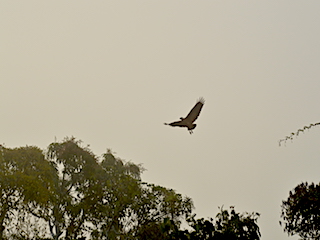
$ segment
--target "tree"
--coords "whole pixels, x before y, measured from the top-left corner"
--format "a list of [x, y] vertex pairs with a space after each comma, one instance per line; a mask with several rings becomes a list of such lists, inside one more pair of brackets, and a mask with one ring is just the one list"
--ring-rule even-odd
[[257, 224], [257, 218], [261, 215], [258, 213], [250, 213], [240, 214], [235, 212], [234, 207], [230, 207], [231, 209], [230, 213], [226, 210], [221, 209], [221, 212], [217, 214], [216, 219], [217, 217], [215, 235], [214, 239], [218, 239], [243, 240], [256, 240], [260, 239], [261, 234], [260, 233], [259, 228]]
[[202, 240], [226, 240], [224, 239], [233, 240], [259, 240], [261, 235], [257, 223], [257, 218], [261, 215], [257, 213], [248, 213], [240, 214], [235, 212], [234, 207], [230, 207], [232, 211], [223, 210], [223, 208], [220, 208], [220, 212], [216, 215], [216, 219], [211, 218], [207, 220], [203, 218], [197, 219], [196, 220], [195, 215], [190, 216], [187, 221], [192, 229], [190, 230], [180, 230], [178, 226], [174, 222], [166, 219], [163, 224], [164, 237], [160, 239], [173, 240], [195, 240], [193, 239]]
[[54, 239], [58, 239], [62, 237], [66, 239], [77, 239], [90, 234], [95, 239], [114, 239], [126, 233], [126, 220], [129, 216], [131, 206], [133, 205], [140, 194], [140, 174], [143, 169], [138, 165], [115, 158], [110, 149], [102, 156], [102, 160], [95, 156], [88, 147], [82, 147], [81, 142], [73, 138], [66, 138], [63, 142], [50, 144], [47, 155], [50, 162], [56, 167], [58, 174], [58, 178], [52, 193], [51, 206], [44, 211], [39, 211], [34, 214], [45, 219], [48, 223], [51, 235]]
[[189, 219], [189, 224], [194, 230], [189, 232], [189, 239], [210, 240], [222, 240], [226, 239], [231, 240], [259, 240], [261, 235], [257, 224], [257, 220], [260, 215], [259, 213], [247, 213], [241, 214], [235, 212], [234, 207], [230, 207], [231, 211], [224, 210], [221, 206], [220, 211], [216, 216], [216, 220], [212, 219], [206, 220], [203, 218], [199, 219], [195, 219], [195, 216]]
[[307, 183], [302, 183], [296, 186], [294, 190], [289, 192], [289, 196], [287, 200], [282, 202], [281, 209], [282, 207], [281, 217], [283, 218], [283, 222], [280, 222], [281, 225], [284, 224], [284, 231], [291, 235], [298, 234], [301, 238], [306, 239], [320, 239], [320, 184], [316, 185], [313, 183], [309, 184]]
[[1, 196], [0, 201], [0, 239], [3, 239], [5, 230], [9, 226], [14, 215], [27, 209], [29, 204], [36, 206], [46, 206], [50, 198], [50, 195], [48, 189], [51, 189], [53, 185], [53, 179], [55, 175], [55, 170], [50, 163], [46, 161], [43, 153], [39, 148], [30, 146], [11, 149], [0, 146], [0, 192]]
[[185, 219], [190, 216], [193, 208], [193, 203], [191, 199], [175, 192], [174, 190], [152, 184], [142, 183], [141, 186], [141, 195], [137, 199], [133, 208], [133, 212], [134, 214], [132, 220], [133, 226], [130, 230], [129, 234], [133, 237], [132, 239], [150, 240], [155, 239], [172, 239], [170, 237], [177, 234], [181, 223]]
[[58, 172], [58, 178], [54, 189], [52, 189], [52, 196], [51, 205], [44, 214], [38, 214], [41, 216], [48, 222], [51, 235], [55, 239], [59, 239], [62, 234], [65, 233], [65, 239], [76, 239], [87, 231], [86, 221], [89, 221], [91, 204], [97, 198], [92, 197], [96, 185], [99, 185], [99, 178], [101, 171], [96, 156], [92, 153], [88, 147], [81, 147], [81, 141], [78, 141], [73, 138], [67, 138], [61, 143], [51, 143], [48, 149], [48, 159], [55, 165]]
[[[0, 146], [0, 239], [40, 239], [49, 238], [59, 240], [84, 239], [86, 235], [94, 239], [125, 239], [129, 240], [144, 239], [184, 240], [197, 239], [241, 239], [259, 240], [259, 229], [255, 222], [258, 215], [238, 214], [232, 208], [231, 213], [222, 209], [217, 216], [216, 223], [212, 220], [197, 219], [192, 215], [193, 203], [191, 199], [182, 195], [171, 189], [141, 181], [141, 173], [144, 169], [139, 165], [118, 158], [109, 150], [99, 158], [87, 147], [83, 147], [81, 142], [73, 138], [67, 138], [60, 142], [51, 143], [45, 152], [36, 147], [24, 147], [11, 149]], [[187, 219], [192, 230], [181, 230], [181, 224]]]
[[[168, 217], [178, 223], [183, 212], [188, 211], [184, 209], [187, 205], [182, 196], [167, 188], [145, 184], [141, 182], [140, 175], [143, 170], [141, 166], [116, 158], [110, 150], [103, 154], [101, 159], [95, 156], [88, 147], [82, 147], [81, 142], [71, 138], [66, 138], [63, 142], [50, 144], [45, 159], [42, 153], [42, 158], [51, 168], [53, 174], [50, 178], [51, 185], [47, 188], [45, 204], [39, 202], [31, 201], [31, 197], [25, 192], [15, 198], [20, 201], [23, 197], [28, 200], [26, 206], [20, 211], [21, 219], [29, 217], [28, 212], [39, 219], [43, 219], [48, 225], [49, 231], [53, 239], [77, 239], [89, 234], [94, 239], [108, 239], [129, 238], [136, 239], [136, 223], [143, 222], [143, 219], [153, 222], [160, 228], [159, 224], [164, 218]], [[153, 213], [148, 212], [145, 216], [141, 216], [144, 206], [149, 206]], [[145, 232], [149, 224], [138, 226], [139, 231]], [[16, 156], [17, 162], [26, 156], [20, 155]], [[32, 178], [25, 186], [33, 186]], [[28, 234], [20, 235], [22, 237], [27, 238]]]
[[94, 239], [116, 239], [121, 236], [127, 236], [128, 229], [130, 229], [132, 220], [132, 215], [134, 214], [133, 207], [138, 199], [141, 197], [140, 180], [140, 174], [143, 169], [141, 167], [130, 162], [126, 162], [120, 158], [116, 158], [109, 149], [102, 157], [102, 161], [100, 164], [102, 170], [99, 182], [91, 199], [98, 199], [94, 202], [90, 202], [93, 211], [90, 211], [90, 218], [95, 228], [91, 234]]

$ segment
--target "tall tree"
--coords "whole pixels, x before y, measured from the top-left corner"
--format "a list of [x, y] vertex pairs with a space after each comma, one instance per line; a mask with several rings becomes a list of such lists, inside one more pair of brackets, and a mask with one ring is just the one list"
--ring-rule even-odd
[[141, 193], [134, 206], [135, 219], [133, 218], [134, 227], [131, 229], [131, 233], [134, 239], [166, 239], [166, 236], [170, 236], [174, 231], [180, 227], [181, 221], [187, 218], [191, 214], [193, 207], [193, 203], [191, 199], [175, 192], [174, 190], [151, 184], [143, 183], [141, 186]]
[[306, 183], [302, 183], [296, 186], [294, 190], [289, 192], [289, 196], [287, 200], [282, 202], [281, 206], [282, 210], [281, 216], [283, 220], [280, 224], [284, 226], [284, 231], [291, 235], [297, 234], [303, 239], [320, 239], [320, 184], [316, 184], [312, 183], [310, 184]]
[[55, 175], [55, 170], [49, 162], [45, 160], [45, 157], [43, 153], [39, 148], [30, 146], [11, 149], [0, 146], [0, 192], [1, 196], [0, 201], [0, 239], [3, 238], [4, 231], [11, 221], [10, 221], [13, 215], [30, 204], [40, 206], [46, 206], [50, 199], [49, 189], [53, 188], [53, 179]]
[[47, 211], [47, 215], [44, 216], [48, 223], [51, 234], [54, 239], [58, 239], [65, 231], [65, 239], [75, 239], [83, 234], [84, 234], [86, 228], [85, 224], [90, 213], [89, 208], [91, 207], [87, 204], [88, 196], [84, 193], [89, 192], [98, 184], [96, 178], [99, 174], [99, 167], [96, 156], [86, 147], [81, 147], [81, 142], [77, 141], [73, 138], [66, 139], [61, 143], [52, 143], [48, 149], [48, 156], [50, 161], [55, 164], [56, 168], [59, 173], [59, 177], [52, 192], [54, 196], [51, 202], [50, 211]]
[[103, 154], [103, 158], [101, 164], [102, 171], [100, 175], [99, 184], [94, 194], [97, 200], [90, 206], [97, 211], [91, 211], [90, 218], [95, 228], [91, 235], [96, 239], [116, 239], [127, 234], [127, 229], [131, 228], [131, 221], [133, 212], [132, 209], [135, 203], [141, 197], [140, 180], [140, 174], [142, 170], [141, 167], [130, 162], [126, 162], [120, 158], [116, 158], [110, 150]]

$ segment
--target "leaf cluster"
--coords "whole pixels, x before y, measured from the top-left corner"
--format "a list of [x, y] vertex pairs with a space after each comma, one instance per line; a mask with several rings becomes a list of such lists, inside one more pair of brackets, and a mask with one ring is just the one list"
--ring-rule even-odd
[[257, 213], [247, 213], [241, 214], [235, 212], [234, 207], [230, 207], [231, 211], [223, 210], [223, 208], [220, 208], [220, 212], [216, 215], [216, 218], [204, 219], [205, 218], [196, 219], [194, 214], [187, 219], [188, 223], [192, 230], [181, 230], [177, 227], [173, 221], [164, 221], [163, 225], [165, 226], [164, 230], [168, 233], [164, 239], [173, 240], [173, 239], [190, 240], [226, 240], [224, 239], [233, 240], [259, 240], [261, 235], [257, 224], [257, 220], [260, 215]]
[[281, 208], [282, 208], [281, 216], [283, 220], [279, 223], [284, 226], [284, 231], [291, 235], [297, 234], [304, 239], [320, 239], [320, 184], [316, 184], [312, 183], [310, 184], [306, 183], [302, 183], [295, 187], [294, 190], [289, 192], [289, 196], [287, 200], [282, 202]]

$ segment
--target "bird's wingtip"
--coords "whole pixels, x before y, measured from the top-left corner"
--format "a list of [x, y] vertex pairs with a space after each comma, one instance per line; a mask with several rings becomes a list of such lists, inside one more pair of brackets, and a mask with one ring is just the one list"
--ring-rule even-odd
[[204, 104], [205, 103], [205, 99], [202, 97], [201, 96], [198, 100], [198, 102], [200, 102]]

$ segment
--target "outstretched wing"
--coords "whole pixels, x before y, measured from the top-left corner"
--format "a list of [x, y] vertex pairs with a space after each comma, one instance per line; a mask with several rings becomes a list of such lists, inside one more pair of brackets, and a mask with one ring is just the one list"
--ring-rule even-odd
[[200, 113], [205, 101], [204, 98], [200, 98], [196, 104], [189, 113], [185, 119], [189, 122], [191, 122], [191, 123], [195, 121], [198, 117]]
[[170, 123], [164, 123], [165, 125], [169, 125], [175, 127], [175, 126], [180, 127], [186, 127], [186, 126], [183, 120], [182, 121], [178, 121]]

